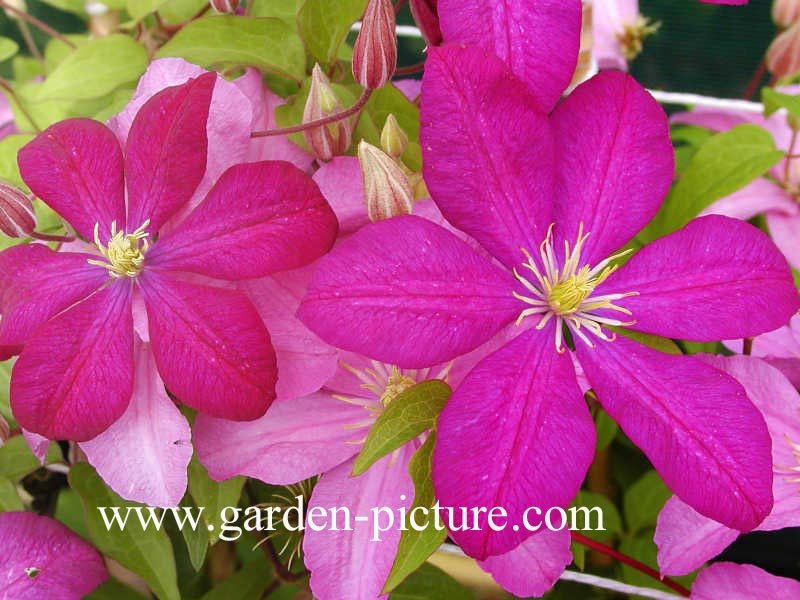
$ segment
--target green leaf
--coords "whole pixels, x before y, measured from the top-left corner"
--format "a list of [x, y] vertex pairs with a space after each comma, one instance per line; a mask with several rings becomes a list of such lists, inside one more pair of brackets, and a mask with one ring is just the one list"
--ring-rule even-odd
[[12, 359], [4, 362], [0, 362], [0, 415], [13, 427], [15, 422], [11, 413], [9, 401], [9, 389], [11, 372], [15, 359]]
[[249, 16], [256, 17], [270, 17], [279, 18], [292, 28], [296, 28], [297, 14], [300, 8], [303, 4], [304, 0], [254, 0], [249, 12]]
[[472, 593], [449, 575], [440, 569], [428, 563], [424, 563], [420, 568], [412, 574], [392, 592], [388, 600], [474, 600]]
[[84, 600], [143, 600], [144, 597], [126, 585], [113, 578], [110, 578], [92, 592], [85, 596]]
[[765, 173], [783, 157], [784, 153], [776, 148], [771, 134], [763, 128], [748, 123], [711, 137], [695, 154], [683, 175], [671, 191], [657, 216], [638, 237], [641, 241], [649, 241], [681, 228], [713, 202], [742, 188]]
[[434, 428], [438, 416], [452, 392], [450, 388], [443, 380], [428, 380], [415, 385], [407, 389], [392, 400], [378, 418], [370, 430], [362, 450], [356, 459], [353, 469], [353, 476], [361, 475], [373, 464], [381, 458], [427, 430]]
[[204, 67], [210, 68], [219, 65], [239, 65], [256, 67], [261, 70], [292, 78], [299, 83], [305, 77], [305, 54], [302, 43], [296, 32], [289, 25], [277, 18], [256, 18], [236, 16], [218, 15], [197, 19], [182, 29], [157, 52], [156, 57], [177, 56]]
[[20, 498], [15, 485], [12, 481], [4, 477], [0, 477], [0, 512], [23, 511], [24, 507], [22, 500]]
[[611, 443], [619, 430], [619, 426], [603, 409], [598, 407], [594, 415], [594, 419], [597, 432], [596, 453], [606, 449]]
[[83, 507], [80, 497], [70, 488], [65, 488], [60, 490], [58, 495], [55, 516], [57, 520], [63, 523], [82, 537], [89, 539], [89, 533], [86, 524]]
[[198, 507], [204, 507], [203, 516], [209, 532], [210, 543], [214, 544], [218, 540], [221, 527], [224, 523], [222, 519], [222, 508], [237, 505], [246, 479], [240, 476], [220, 482], [215, 481], [210, 478], [206, 470], [199, 462], [196, 457], [193, 457], [188, 468], [188, 482], [189, 492]]
[[11, 39], [6, 37], [0, 36], [0, 62], [6, 61], [11, 58], [17, 54], [19, 50], [19, 46], [15, 41]]
[[174, 24], [180, 24], [190, 20], [198, 14], [198, 12], [208, 4], [208, 0], [167, 0], [159, 9], [159, 14], [165, 23]]
[[109, 532], [97, 507], [120, 507], [123, 515], [128, 507], [139, 507], [143, 505], [124, 500], [108, 488], [93, 468], [86, 463], [79, 463], [70, 468], [69, 479], [70, 486], [81, 498], [84, 508], [87, 524], [92, 541], [99, 550], [143, 578], [161, 600], [180, 600], [174, 556], [169, 537], [164, 529], [157, 530], [153, 525], [144, 529], [138, 519], [131, 513], [125, 527], [121, 529], [114, 524]]
[[[612, 501], [604, 495], [586, 490], [580, 490], [570, 506], [576, 509], [575, 525], [583, 535], [597, 541], [605, 541], [622, 532], [622, 520], [618, 510]], [[602, 511], [602, 523], [604, 530], [598, 530], [600, 523], [595, 506]], [[572, 520], [572, 513], [568, 510], [568, 515]], [[588, 523], [586, 521], [588, 511]], [[586, 511], [581, 510], [583, 507]]]
[[34, 135], [24, 134], [12, 134], [0, 140], [0, 179], [18, 187], [24, 191], [29, 191], [27, 187], [22, 180], [17, 162], [17, 154], [20, 148], [33, 139]]
[[791, 95], [779, 92], [771, 88], [766, 87], [762, 89], [762, 101], [764, 105], [764, 112], [765, 116], [769, 116], [781, 109], [786, 109], [790, 115], [800, 119], [800, 96], [796, 95]]
[[[637, 560], [654, 569], [658, 570], [657, 561], [657, 548], [652, 538], [652, 531], [636, 536], [623, 539], [619, 547], [619, 551]], [[622, 563], [622, 578], [625, 583], [638, 586], [673, 592], [670, 588], [656, 581], [640, 571]], [[691, 588], [691, 584], [697, 573], [684, 576], [671, 578], [687, 588]]]
[[[195, 571], [199, 572], [204, 564], [210, 542], [208, 526], [195, 528], [191, 527], [185, 527], [181, 528], [181, 533], [185, 542], [190, 561]], [[196, 506], [192, 501], [190, 497], [185, 496], [180, 505], [184, 507], [190, 507], [194, 510], [197, 510]]]
[[625, 327], [612, 327], [608, 327], [615, 333], [631, 339], [651, 348], [667, 354], [679, 355], [682, 354], [680, 347], [671, 339], [633, 330]]
[[654, 469], [646, 473], [625, 491], [623, 499], [623, 510], [629, 533], [634, 534], [645, 528], [655, 527], [657, 518], [660, 511], [672, 494]]
[[[420, 124], [418, 107], [408, 100], [404, 94], [392, 84], [387, 84], [373, 92], [364, 110], [372, 117], [379, 135], [389, 114], [393, 114], [409, 139], [409, 144], [402, 158], [406, 165], [413, 171], [417, 172], [421, 171], [422, 165], [421, 148], [419, 144], [419, 136]], [[379, 140], [366, 140], [370, 143], [378, 144]]]
[[167, 0], [126, 0], [126, 10], [133, 21], [137, 22], [143, 18], [159, 9]]
[[262, 552], [258, 552], [257, 558], [244, 565], [242, 569], [204, 595], [200, 600], [252, 600], [260, 598], [267, 586], [273, 579], [272, 569]]
[[[9, 438], [0, 449], [0, 476], [11, 480], [16, 481], [42, 467], [42, 463], [33, 455], [23, 436], [19, 435]], [[44, 464], [50, 464], [60, 462], [62, 458], [61, 452], [57, 444], [50, 443]]]
[[30, 89], [35, 90], [31, 99], [35, 101], [53, 100], [57, 99], [70, 101], [99, 98], [109, 94], [124, 84], [136, 81], [144, 72], [148, 64], [148, 58], [146, 50], [129, 36], [116, 34], [110, 36], [93, 39], [75, 50], [60, 63], [56, 69], [52, 71], [44, 82]]
[[[408, 529], [402, 532], [395, 560], [391, 571], [384, 586], [382, 593], [389, 593], [413, 572], [417, 570], [444, 541], [448, 534], [444, 527], [440, 530], [436, 528], [435, 516], [429, 513], [427, 519], [415, 518], [417, 524], [426, 529], [418, 531], [408, 524]], [[431, 477], [432, 465], [432, 455], [436, 439], [435, 429], [422, 446], [415, 453], [409, 463], [409, 471], [415, 487], [414, 503], [408, 514], [412, 514], [419, 506], [429, 509], [435, 505], [435, 496]]]
[[334, 2], [327, 0], [306, 0], [296, 15], [300, 34], [308, 50], [317, 61], [325, 65], [331, 64], [336, 58], [340, 46], [345, 39], [353, 23], [361, 17], [367, 4], [367, 0], [338, 0]]

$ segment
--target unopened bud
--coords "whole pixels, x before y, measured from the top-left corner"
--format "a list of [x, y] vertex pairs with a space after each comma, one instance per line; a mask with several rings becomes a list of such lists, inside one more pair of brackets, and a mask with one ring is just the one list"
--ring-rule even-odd
[[438, 46], [442, 41], [442, 35], [439, 23], [437, 8], [438, 0], [410, 0], [409, 4], [412, 15], [424, 38], [428, 46]]
[[778, 78], [789, 77], [800, 70], [800, 22], [793, 25], [777, 36], [769, 47], [766, 57], [766, 64], [769, 71]]
[[395, 159], [400, 158], [405, 151], [408, 145], [408, 137], [399, 124], [393, 114], [389, 114], [387, 118], [381, 133], [380, 140], [382, 149], [390, 156]]
[[353, 51], [352, 68], [353, 76], [363, 88], [370, 89], [376, 89], [381, 87], [394, 75], [397, 61], [397, 45], [395, 16], [393, 3], [389, 0], [369, 0], [362, 22], [361, 29], [356, 40]]
[[0, 182], [0, 232], [11, 238], [22, 238], [30, 236], [38, 225], [31, 200], [20, 190], [4, 182]]
[[800, 20], [800, 0], [774, 0], [772, 8], [772, 19], [779, 28], [787, 28], [796, 22]]
[[1, 414], [0, 417], [0, 446], [1, 448], [9, 438], [10, 434], [10, 430], [9, 426], [7, 422]]
[[238, 9], [240, 5], [240, 0], [210, 0], [210, 4], [213, 10], [221, 14], [235, 14]]
[[378, 148], [362, 140], [358, 147], [358, 157], [362, 170], [364, 185], [364, 194], [368, 215], [373, 222], [411, 213], [413, 204], [413, 192], [407, 176], [392, 158]]
[[[344, 118], [328, 124], [304, 130], [304, 137], [311, 152], [318, 158], [325, 161], [331, 160], [334, 156], [345, 153], [350, 146], [352, 125], [349, 118]], [[343, 107], [330, 84], [329, 80], [317, 63], [313, 68], [310, 88], [303, 115], [303, 124], [312, 122], [342, 111]]]
[[25, 0], [6, 0], [5, 3], [4, 11], [6, 15], [9, 19], [15, 20], [21, 18], [18, 12], [27, 12], [27, 5]]

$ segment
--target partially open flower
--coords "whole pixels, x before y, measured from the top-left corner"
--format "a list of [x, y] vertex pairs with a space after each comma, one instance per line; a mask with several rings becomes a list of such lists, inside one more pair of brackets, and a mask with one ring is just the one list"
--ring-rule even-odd
[[768, 49], [766, 59], [766, 64], [769, 71], [779, 78], [786, 77], [792, 75], [800, 70], [800, 22], [793, 25], [777, 36]]
[[37, 223], [35, 212], [31, 201], [22, 191], [7, 183], [0, 181], [0, 232], [11, 238], [22, 238], [30, 236], [36, 227]]
[[[308, 129], [303, 132], [310, 151], [319, 159], [326, 161], [330, 160], [336, 155], [345, 153], [350, 145], [352, 126], [349, 119], [342, 119], [328, 124]], [[317, 63], [313, 69], [310, 89], [303, 116], [303, 123], [306, 124], [332, 115], [343, 110], [343, 106], [331, 86], [328, 78]]]
[[775, 24], [781, 28], [787, 28], [800, 19], [800, 0], [774, 0], [772, 8], [772, 18]]
[[352, 70], [354, 78], [366, 89], [376, 89], [382, 87], [394, 74], [397, 61], [397, 41], [395, 29], [396, 22], [393, 4], [390, 0], [369, 0], [362, 22], [362, 27], [356, 40], [353, 51]]
[[362, 140], [359, 144], [358, 155], [362, 170], [364, 183], [364, 195], [370, 219], [374, 222], [400, 215], [406, 215], [412, 213], [413, 192], [407, 176], [392, 158], [378, 148]]

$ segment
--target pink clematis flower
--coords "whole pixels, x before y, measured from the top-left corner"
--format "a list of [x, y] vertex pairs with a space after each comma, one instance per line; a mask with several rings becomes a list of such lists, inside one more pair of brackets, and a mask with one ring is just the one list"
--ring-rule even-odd
[[38, 600], [45, 598], [56, 600], [79, 600], [99, 586], [109, 577], [100, 554], [89, 544], [62, 524], [50, 518], [26, 512], [0, 512], [0, 548], [5, 549], [0, 556], [0, 597], [17, 600]]
[[593, 38], [592, 53], [600, 69], [609, 68], [627, 70], [629, 62], [641, 52], [644, 39], [657, 31], [658, 26], [640, 14], [638, 0], [595, 0], [592, 5], [592, 30]]
[[616, 339], [608, 327], [628, 326], [637, 331], [681, 339], [716, 340], [762, 333], [787, 322], [799, 305], [788, 264], [768, 238], [749, 224], [719, 216], [697, 219], [683, 229], [647, 246], [618, 269], [619, 251], [655, 214], [672, 181], [672, 151], [663, 109], [631, 78], [619, 72], [605, 71], [578, 88], [548, 117], [539, 110], [540, 103], [499, 59], [480, 49], [454, 47], [431, 50], [423, 82], [422, 131], [426, 183], [448, 222], [475, 238], [494, 259], [490, 260], [442, 228], [414, 216], [398, 217], [362, 228], [321, 261], [298, 314], [325, 342], [407, 368], [436, 364], [476, 348], [509, 323], [520, 323], [519, 335], [479, 363], [465, 378], [440, 416], [433, 478], [442, 505], [473, 507], [504, 506], [512, 526], [501, 532], [456, 530], [451, 533], [467, 553], [482, 559], [511, 550], [529, 536], [520, 517], [528, 506], [565, 506], [578, 490], [594, 453], [595, 431], [566, 348], [565, 331], [573, 338], [576, 356], [605, 409], [643, 450], [674, 492], [700, 512], [741, 530], [753, 529], [772, 509], [769, 438], [763, 419], [734, 379], [694, 358], [664, 355], [624, 337]]
[[178, 223], [170, 222], [188, 204], [207, 173], [207, 120], [218, 76], [210, 72], [160, 92], [142, 104], [128, 130], [124, 156], [116, 135], [102, 124], [82, 118], [54, 124], [19, 152], [20, 171], [33, 192], [68, 220], [80, 235], [95, 246], [92, 252], [53, 252], [41, 245], [18, 246], [0, 254], [2, 281], [0, 347], [6, 356], [21, 351], [10, 382], [12, 409], [23, 428], [46, 437], [86, 441], [107, 430], [128, 408], [135, 385], [134, 336], [150, 344], [159, 376], [178, 399], [200, 411], [232, 419], [251, 419], [263, 415], [273, 398], [276, 377], [275, 356], [268, 334], [251, 303], [237, 290], [208, 285], [208, 278], [233, 281], [261, 276], [311, 262], [330, 247], [336, 234], [336, 218], [308, 176], [285, 162], [260, 162], [233, 166], [223, 173], [197, 207]]
[[[748, 396], [764, 416], [772, 441], [773, 485], [774, 507], [769, 515], [757, 528], [760, 532], [800, 526], [800, 398], [794, 388], [779, 371], [756, 358], [744, 356], [725, 357], [699, 356], [701, 360], [724, 371], [738, 380], [746, 389]], [[667, 501], [658, 518], [655, 541], [658, 546], [658, 562], [662, 573], [669, 575], [684, 575], [700, 567], [703, 563], [719, 554], [738, 537], [740, 532], [699, 514], [684, 502], [674, 497]]]
[[[795, 315], [789, 324], [773, 331], [760, 335], [753, 339], [751, 355], [760, 358], [765, 362], [780, 370], [783, 374], [796, 388], [800, 389], [800, 315]], [[731, 340], [724, 343], [733, 352], [742, 353], [743, 349], [743, 340]]]
[[776, 576], [752, 565], [743, 565], [725, 562], [711, 565], [702, 571], [692, 585], [690, 600], [718, 600], [723, 598], [727, 600], [760, 600], [768, 598], [800, 598], [800, 582], [793, 579]]

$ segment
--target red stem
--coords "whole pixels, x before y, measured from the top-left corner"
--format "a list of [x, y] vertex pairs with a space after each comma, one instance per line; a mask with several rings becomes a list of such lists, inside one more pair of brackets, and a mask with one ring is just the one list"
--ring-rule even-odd
[[398, 0], [395, 4], [394, 9], [395, 14], [398, 14], [403, 7], [407, 2], [407, 0]]
[[766, 71], [766, 65], [765, 60], [762, 59], [752, 77], [746, 89], [744, 96], [744, 100], [750, 100], [758, 89], [759, 84], [763, 78]]
[[571, 531], [571, 536], [574, 541], [596, 551], [611, 557], [637, 570], [670, 588], [685, 597], [690, 597], [690, 591], [675, 581], [666, 577], [662, 577], [659, 572], [629, 556], [623, 554], [612, 548], [573, 531]]
[[41, 241], [54, 242], [66, 243], [70, 242], [75, 241], [75, 237], [53, 235], [41, 233], [35, 231], [30, 234], [30, 238], [36, 239]]
[[18, 16], [32, 25], [38, 28], [53, 37], [59, 40], [74, 50], [77, 46], [63, 35], [45, 23], [33, 16], [13, 6], [2, 0], [0, 0], [0, 6]]
[[395, 75], [407, 75], [416, 73], [420, 72], [424, 70], [425, 62], [423, 61], [418, 63], [406, 66], [398, 67], [395, 72]]

